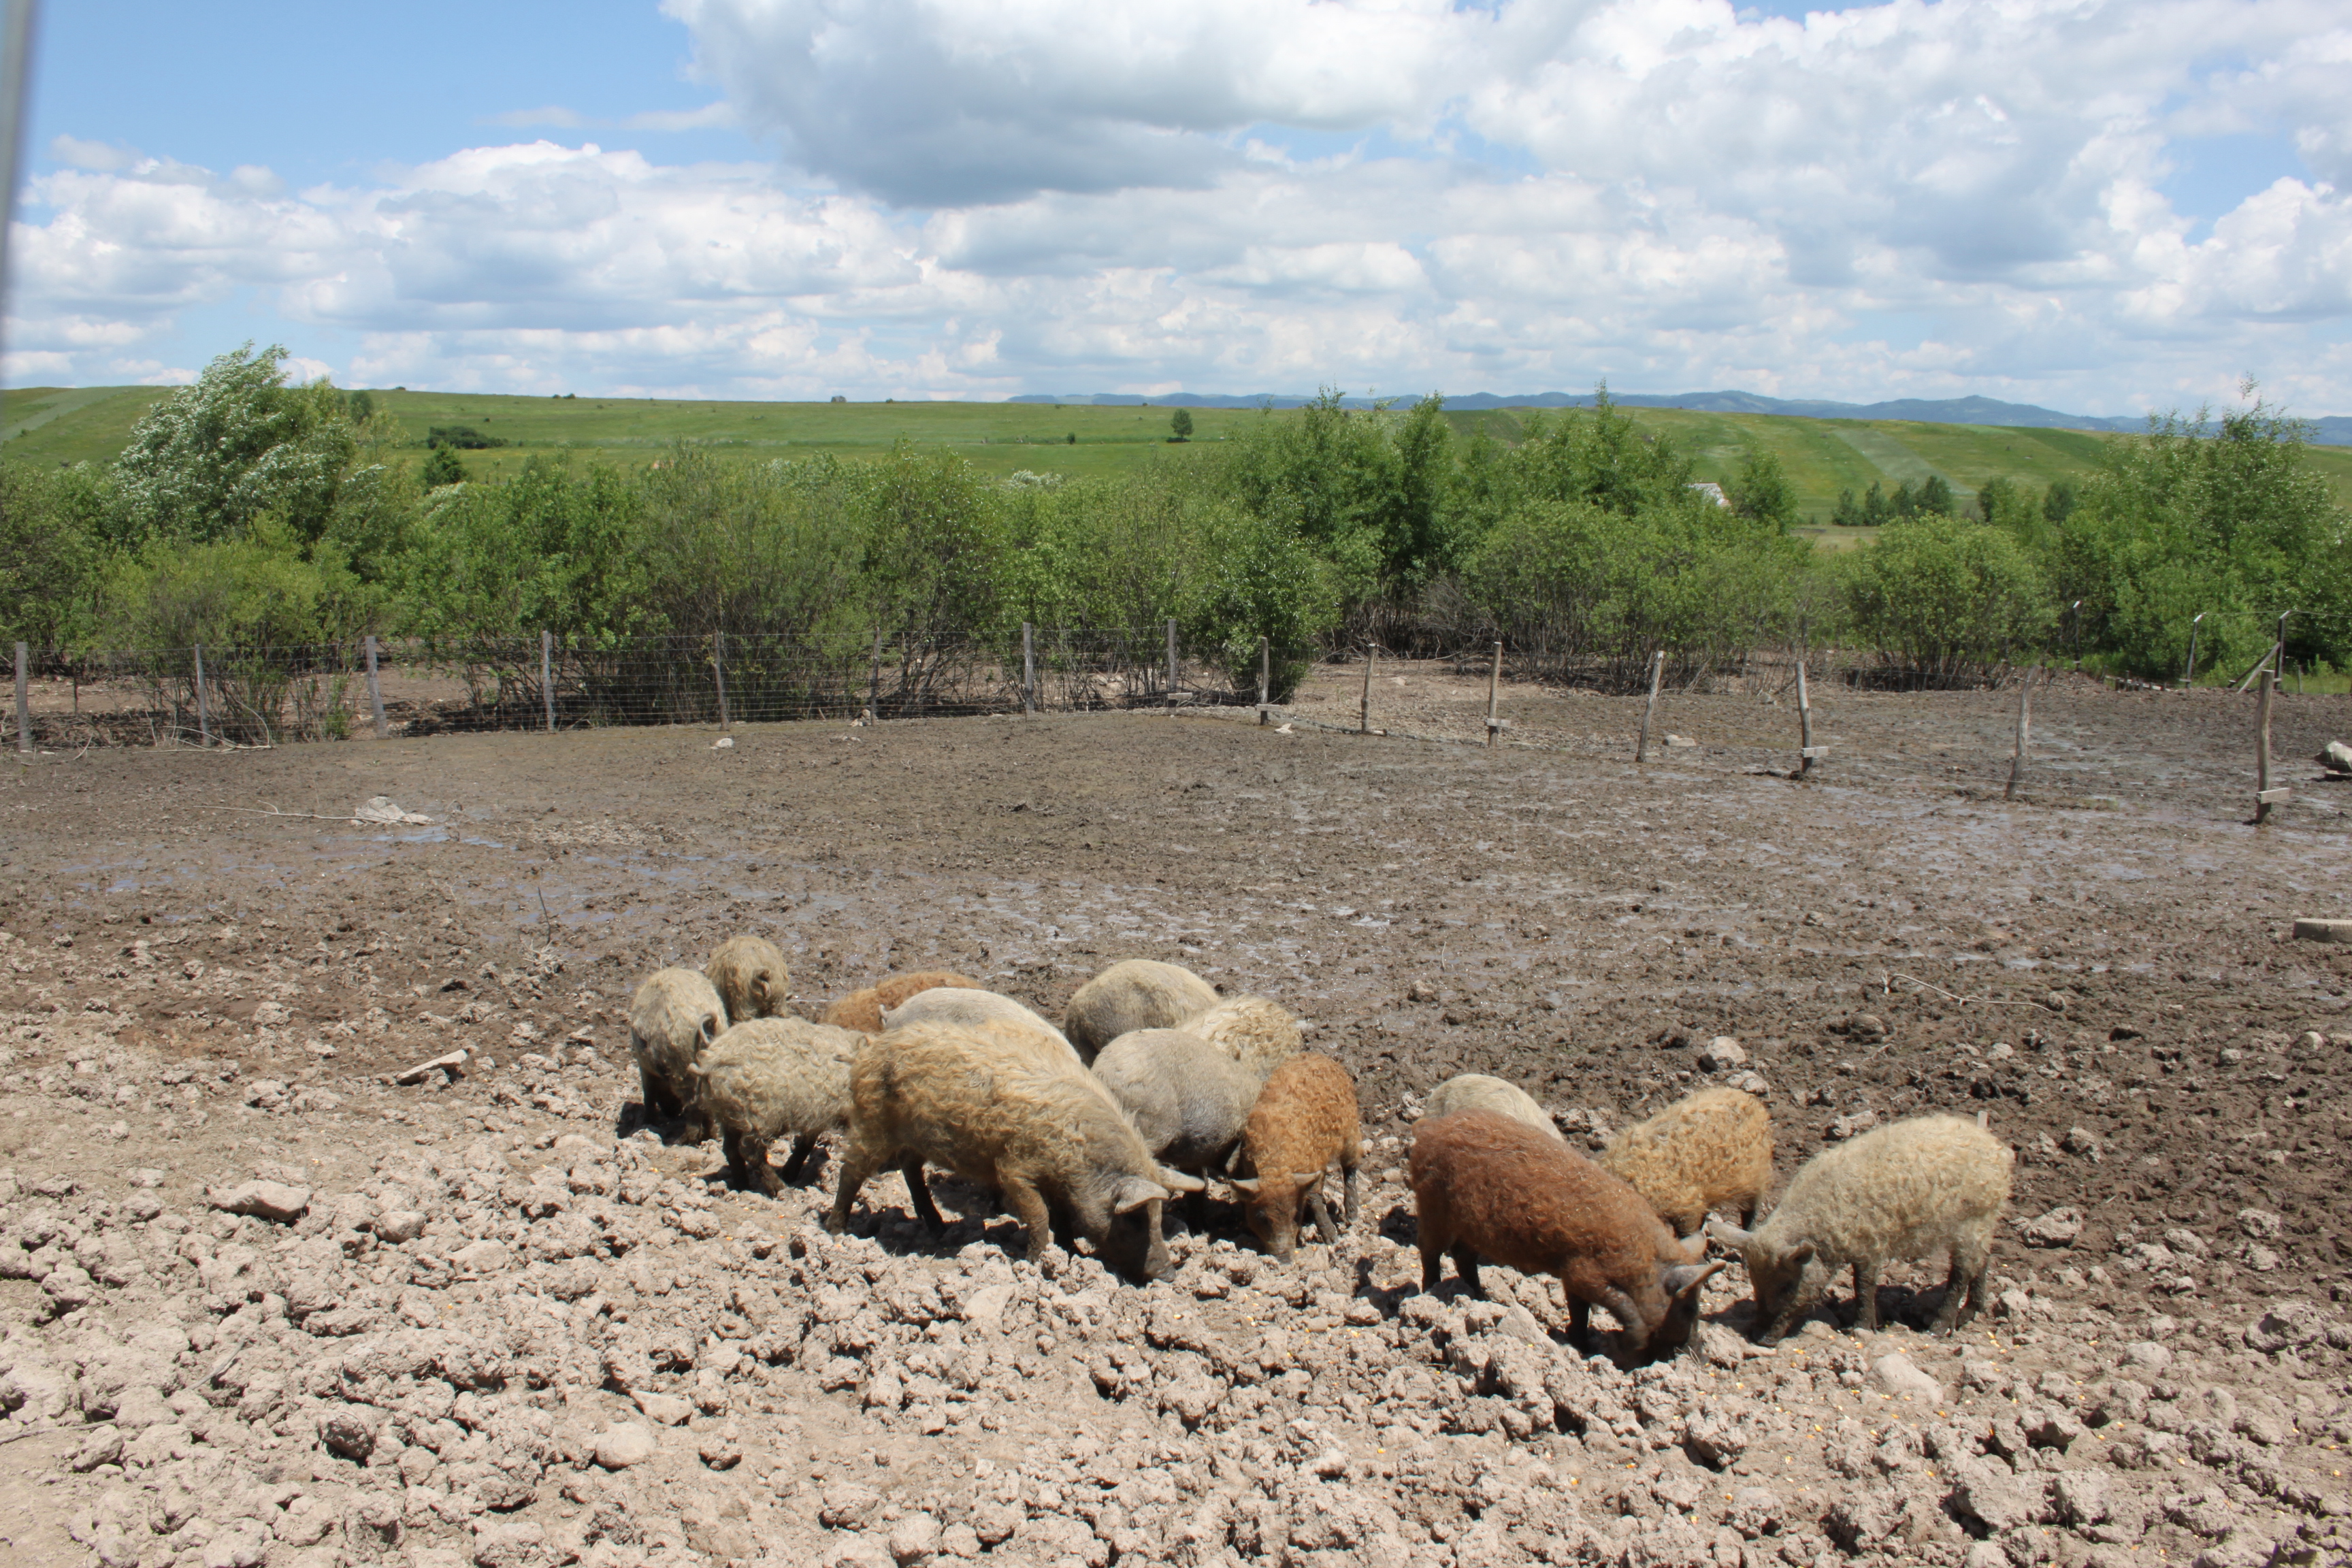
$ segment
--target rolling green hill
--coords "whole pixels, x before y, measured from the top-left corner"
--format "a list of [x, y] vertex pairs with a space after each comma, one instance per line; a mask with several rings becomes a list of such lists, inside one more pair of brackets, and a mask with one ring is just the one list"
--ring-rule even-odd
[[[1264, 419], [1297, 417], [1289, 411], [1195, 409], [1192, 442], [1169, 443], [1170, 408], [935, 402], [821, 404], [519, 396], [389, 390], [373, 395], [422, 448], [431, 426], [462, 425], [510, 444], [463, 454], [470, 471], [486, 479], [514, 472], [533, 454], [628, 462], [651, 459], [680, 439], [747, 461], [832, 452], [850, 458], [879, 454], [898, 441], [952, 449], [987, 472], [1052, 471], [1080, 478], [1124, 471], [1157, 458], [1186, 460]], [[1840, 490], [1943, 475], [1964, 504], [1984, 479], [2000, 475], [2039, 487], [2091, 471], [2112, 436], [2061, 429], [1845, 420], [1642, 408], [1622, 411], [1643, 428], [1670, 436], [1696, 458], [1700, 478], [1721, 479], [1736, 468], [1746, 443], [1756, 442], [1777, 453], [1805, 511], [1825, 520]], [[0, 456], [32, 462], [107, 461], [121, 449], [137, 420], [162, 393], [151, 387], [14, 389], [0, 405]], [[1537, 414], [1517, 409], [1448, 415], [1456, 430], [1515, 442]], [[2352, 448], [2313, 447], [2309, 456], [2352, 504]], [[1824, 543], [1841, 543], [1849, 531], [1822, 528]]]

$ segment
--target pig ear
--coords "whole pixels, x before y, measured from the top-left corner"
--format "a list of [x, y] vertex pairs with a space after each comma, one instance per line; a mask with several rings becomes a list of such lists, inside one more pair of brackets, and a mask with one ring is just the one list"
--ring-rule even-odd
[[700, 1033], [705, 1042], [714, 1041], [723, 1030], [719, 1016], [715, 1015], [706, 1015], [701, 1021]]
[[1228, 1185], [1247, 1197], [1255, 1197], [1258, 1194], [1259, 1179], [1229, 1176], [1225, 1178]]
[[1752, 1239], [1751, 1233], [1717, 1218], [1709, 1217], [1704, 1225], [1704, 1234], [1731, 1248], [1744, 1250]]
[[1320, 1171], [1307, 1173], [1293, 1173], [1291, 1178], [1294, 1184], [1302, 1190], [1312, 1189], [1318, 1186], [1322, 1180], [1324, 1173]]
[[1784, 1262], [1787, 1267], [1801, 1268], [1812, 1261], [1816, 1255], [1816, 1246], [1809, 1241], [1799, 1245], [1786, 1256]]
[[1187, 1173], [1162, 1167], [1159, 1170], [1158, 1178], [1161, 1184], [1178, 1193], [1191, 1194], [1205, 1190], [1207, 1183]]
[[1706, 1255], [1708, 1238], [1703, 1231], [1681, 1239], [1686, 1262], [1696, 1263], [1703, 1261]]
[[1171, 1195], [1165, 1188], [1139, 1177], [1130, 1176], [1123, 1179], [1115, 1190], [1112, 1204], [1113, 1213], [1121, 1215], [1129, 1214], [1152, 1202], [1164, 1201]]
[[1694, 1293], [1709, 1279], [1727, 1266], [1725, 1259], [1708, 1263], [1677, 1266], [1664, 1270], [1662, 1283], [1668, 1293], [1676, 1298]]

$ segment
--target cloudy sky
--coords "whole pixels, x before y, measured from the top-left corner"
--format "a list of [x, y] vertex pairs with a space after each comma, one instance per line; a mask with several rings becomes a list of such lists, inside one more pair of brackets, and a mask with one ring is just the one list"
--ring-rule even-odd
[[2248, 373], [2302, 414], [2352, 411], [2352, 8], [2340, 0], [1909, 0], [1827, 12], [1695, 0], [422, 0], [390, 8], [260, 1], [54, 0], [45, 9], [5, 340], [10, 384], [178, 381], [244, 339], [286, 343], [305, 371], [345, 384], [743, 397], [998, 397], [1024, 392], [1487, 391], [1714, 389], [1852, 400], [1979, 394], [2106, 415], [2223, 400]]

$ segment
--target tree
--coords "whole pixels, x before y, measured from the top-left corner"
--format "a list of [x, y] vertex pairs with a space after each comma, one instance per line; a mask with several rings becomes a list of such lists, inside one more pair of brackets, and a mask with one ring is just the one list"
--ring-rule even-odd
[[1752, 442], [1744, 451], [1739, 469], [1727, 489], [1736, 515], [1769, 524], [1776, 531], [1786, 531], [1797, 516], [1795, 497], [1776, 454]]
[[1180, 407], [1173, 412], [1171, 423], [1173, 441], [1187, 442], [1193, 433], [1194, 424], [1190, 409]]
[[1882, 526], [1891, 520], [1893, 512], [1880, 481], [1873, 480], [1864, 496], [1861, 510], [1861, 521], [1864, 526], [1872, 527]]
[[1832, 524], [1841, 527], [1858, 527], [1865, 525], [1867, 521], [1851, 489], [1841, 489], [1832, 519]]
[[2352, 662], [2352, 564], [2345, 552], [2352, 521], [2305, 450], [2309, 428], [2251, 395], [2248, 405], [2213, 419], [2206, 413], [2153, 420], [2145, 436], [2113, 441], [2056, 530], [2052, 548], [2061, 601], [2083, 600], [2084, 640], [2118, 653], [2136, 673], [2168, 677], [2183, 666], [2190, 621], [2202, 614], [2200, 658], [2250, 664], [2275, 635], [2277, 615], [2292, 609], [2288, 653], [2294, 658]]
[[1950, 484], [1939, 475], [1931, 474], [1923, 483], [1917, 494], [1917, 508], [1920, 514], [1948, 517], [1953, 515], [1954, 499]]
[[422, 470], [422, 481], [428, 489], [448, 485], [467, 482], [469, 478], [468, 470], [454, 447], [446, 445], [437, 445], [432, 447]]
[[2044, 518], [2053, 524], [2063, 525], [2071, 516], [2078, 504], [2078, 492], [2071, 482], [2062, 479], [2053, 482], [2044, 495], [2042, 505]]
[[235, 537], [265, 514], [274, 514], [298, 545], [306, 548], [324, 532], [358, 444], [345, 397], [324, 380], [305, 387], [287, 386], [282, 345], [254, 354], [250, 344], [214, 359], [194, 384], [172, 393], [140, 420], [116, 465], [117, 536], [126, 545], [154, 536], [198, 542]]

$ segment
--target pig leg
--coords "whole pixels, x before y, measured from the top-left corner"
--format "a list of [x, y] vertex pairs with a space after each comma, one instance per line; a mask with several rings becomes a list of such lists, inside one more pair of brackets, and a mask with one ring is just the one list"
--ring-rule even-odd
[[1426, 1294], [1434, 1294], [1441, 1280], [1444, 1247], [1433, 1227], [1424, 1219], [1422, 1223], [1418, 1238], [1418, 1244], [1423, 1264], [1423, 1291]]
[[1053, 1245], [1049, 1206], [1045, 1197], [1034, 1184], [1023, 1178], [1013, 1177], [1003, 1181], [1002, 1195], [1006, 1205], [1025, 1227], [1027, 1240], [1027, 1258], [1034, 1262], [1041, 1260], [1049, 1246]]
[[891, 1151], [886, 1147], [862, 1143], [853, 1139], [844, 1156], [838, 1177], [835, 1198], [824, 1222], [824, 1229], [835, 1234], [842, 1234], [847, 1230], [853, 1204], [863, 1185], [889, 1161]]
[[1339, 1237], [1339, 1228], [1334, 1223], [1319, 1185], [1309, 1192], [1307, 1197], [1307, 1208], [1326, 1245], [1336, 1245]]
[[1875, 1260], [1866, 1262], [1858, 1260], [1852, 1266], [1856, 1302], [1855, 1331], [1859, 1333], [1875, 1332], [1879, 1327], [1876, 1294], [1878, 1280], [1878, 1268]]
[[1208, 1200], [1206, 1184], [1206, 1170], [1204, 1166], [1187, 1173], [1202, 1179], [1203, 1184], [1202, 1188], [1185, 1195], [1183, 1212], [1185, 1220], [1190, 1230], [1196, 1235], [1205, 1235], [1208, 1228]]
[[933, 1234], [944, 1229], [944, 1223], [929, 1193], [924, 1175], [923, 1163], [919, 1156], [909, 1156], [900, 1165], [913, 1206], [919, 1220]]
[[733, 1184], [740, 1191], [757, 1190], [771, 1198], [781, 1195], [781, 1186], [774, 1170], [769, 1162], [770, 1140], [759, 1134], [730, 1130], [725, 1134]]
[[1937, 1334], [1947, 1334], [1962, 1323], [1973, 1320], [1982, 1302], [1990, 1251], [1989, 1237], [1964, 1235], [1952, 1248], [1950, 1269], [1944, 1298], [1932, 1330]]
[[1481, 1298], [1486, 1295], [1479, 1275], [1478, 1254], [1475, 1248], [1466, 1245], [1457, 1245], [1452, 1251], [1457, 1270], [1471, 1295]]
[[639, 1064], [641, 1082], [641, 1101], [646, 1123], [657, 1125], [667, 1123], [677, 1116], [681, 1109], [677, 1100], [660, 1085], [649, 1065], [641, 1060]]
[[782, 1170], [781, 1179], [782, 1183], [796, 1184], [802, 1178], [817, 1146], [818, 1139], [816, 1134], [803, 1134], [796, 1137], [793, 1151]]
[[1569, 1337], [1570, 1345], [1581, 1355], [1590, 1352], [1590, 1303], [1582, 1298], [1571, 1293], [1569, 1297], [1570, 1317]]
[[1352, 1226], [1358, 1220], [1360, 1210], [1360, 1166], [1351, 1162], [1344, 1167], [1344, 1216], [1347, 1224]]

